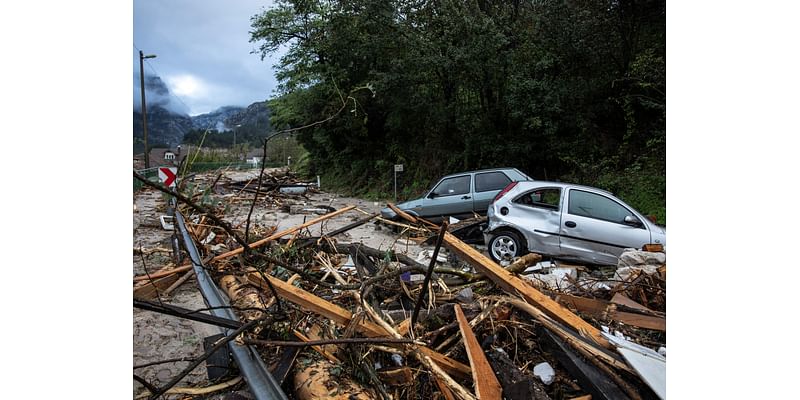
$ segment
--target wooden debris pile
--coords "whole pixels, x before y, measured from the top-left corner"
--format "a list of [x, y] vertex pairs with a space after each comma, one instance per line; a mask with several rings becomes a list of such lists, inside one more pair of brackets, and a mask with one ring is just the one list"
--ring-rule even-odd
[[[371, 248], [359, 243], [338, 243], [335, 235], [379, 217], [374, 215], [320, 237], [309, 237], [302, 229], [353, 209], [352, 205], [307, 221], [302, 225], [278, 232], [267, 230], [251, 232], [247, 251], [220, 233], [215, 240], [225, 242], [232, 250], [222, 253], [212, 251], [207, 221], [198, 216], [190, 230], [203, 256], [204, 266], [218, 286], [228, 295], [241, 323], [258, 323], [235, 338], [237, 342], [254, 346], [279, 380], [290, 399], [530, 399], [617, 398], [646, 399], [658, 397], [604, 334], [612, 333], [651, 348], [665, 347], [666, 268], [657, 267], [655, 274], [640, 270], [623, 278], [599, 276], [586, 267], [572, 279], [568, 287], [554, 289], [524, 278], [525, 271], [541, 262], [541, 255], [528, 255], [502, 267], [454, 234], [479, 227], [480, 219], [468, 221], [449, 231], [447, 222], [441, 226], [405, 214], [400, 234], [428, 242], [434, 251], [425, 264], [397, 252]], [[136, 279], [139, 298], [147, 285], [167, 288], [191, 270], [185, 266], [173, 266]], [[265, 197], [292, 179], [284, 174], [261, 184]], [[258, 183], [227, 184], [228, 188], [246, 192]], [[437, 257], [438, 252], [449, 252], [449, 257]]]

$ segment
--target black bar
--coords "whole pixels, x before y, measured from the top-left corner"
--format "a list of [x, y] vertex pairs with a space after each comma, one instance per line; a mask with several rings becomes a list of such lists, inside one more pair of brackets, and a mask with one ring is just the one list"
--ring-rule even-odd
[[172, 305], [165, 305], [134, 299], [133, 307], [141, 309], [178, 317], [226, 328], [233, 329], [239, 328], [242, 324], [241, 322], [219, 317]]
[[413, 331], [414, 326], [425, 295], [427, 294], [427, 290], [435, 264], [437, 260], [439, 251], [441, 247], [445, 233], [447, 232], [447, 222], [443, 221], [438, 235], [436, 244], [431, 261], [428, 267], [422, 287], [411, 318], [411, 330]]

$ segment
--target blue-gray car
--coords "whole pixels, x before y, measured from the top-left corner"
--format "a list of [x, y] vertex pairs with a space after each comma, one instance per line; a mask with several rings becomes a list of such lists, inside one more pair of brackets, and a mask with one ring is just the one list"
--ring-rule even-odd
[[[397, 204], [398, 208], [415, 217], [419, 216], [437, 223], [446, 217], [452, 217], [460, 219], [469, 218], [476, 214], [485, 215], [490, 204], [501, 190], [512, 182], [533, 179], [515, 168], [496, 168], [450, 174], [442, 178], [421, 198]], [[389, 219], [396, 219], [396, 213], [387, 207], [381, 211], [382, 217]]]
[[558, 182], [532, 181], [528, 182], [513, 182], [503, 189], [487, 210], [488, 226], [483, 232], [489, 255], [496, 261], [508, 260], [529, 252], [533, 252], [555, 258], [599, 265], [616, 265], [619, 256], [625, 248], [641, 248], [646, 244], [661, 244], [666, 250], [666, 228], [653, 222], [607, 191], [591, 187]]

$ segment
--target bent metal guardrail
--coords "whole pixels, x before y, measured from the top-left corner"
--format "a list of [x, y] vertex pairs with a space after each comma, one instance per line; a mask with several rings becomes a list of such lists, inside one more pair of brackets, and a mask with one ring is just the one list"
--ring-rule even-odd
[[[268, 371], [262, 359], [252, 346], [242, 346], [230, 341], [228, 346], [244, 378], [257, 400], [270, 400], [275, 399], [288, 400], [280, 385]], [[184, 217], [175, 209], [175, 219], [179, 230], [195, 271], [201, 292], [207, 305], [214, 308], [210, 311], [214, 316], [235, 320], [239, 320], [230, 308], [227, 300], [206, 272], [198, 251], [186, 228]], [[221, 328], [222, 333], [227, 336], [235, 330], [227, 328]]]

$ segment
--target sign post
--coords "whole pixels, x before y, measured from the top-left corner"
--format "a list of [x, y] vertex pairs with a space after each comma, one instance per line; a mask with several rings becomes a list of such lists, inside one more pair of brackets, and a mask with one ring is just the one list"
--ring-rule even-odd
[[395, 204], [397, 201], [397, 172], [403, 172], [403, 164], [395, 164], [394, 167], [394, 198]]
[[159, 167], [158, 172], [159, 180], [166, 186], [172, 188], [176, 187], [176, 181], [177, 167]]

